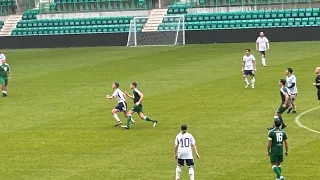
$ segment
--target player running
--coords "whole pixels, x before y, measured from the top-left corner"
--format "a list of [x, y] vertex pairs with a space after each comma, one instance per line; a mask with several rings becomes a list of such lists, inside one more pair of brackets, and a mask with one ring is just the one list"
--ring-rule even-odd
[[[125, 97], [125, 95], [119, 88], [119, 84], [118, 82], [114, 82], [112, 85], [112, 87], [114, 90], [113, 94], [110, 96], [111, 95], [106, 95], [107, 100], [108, 99], [111, 99], [116, 98], [118, 104], [112, 111], [113, 116], [116, 120], [118, 122], [114, 125], [117, 126], [118, 126], [122, 124], [121, 120], [120, 119], [117, 114], [119, 112], [123, 112], [125, 117], [127, 117], [127, 105]], [[135, 121], [132, 119], [131, 118], [132, 124], [135, 124]]]
[[256, 51], [259, 52], [260, 52], [262, 60], [262, 64], [265, 68], [266, 66], [266, 51], [269, 50], [270, 47], [269, 40], [267, 39], [268, 38], [264, 36], [264, 32], [260, 32], [260, 36], [257, 38], [256, 43]]
[[255, 57], [251, 54], [250, 49], [246, 49], [245, 55], [243, 57], [243, 62], [242, 67], [243, 77], [246, 84], [245, 88], [247, 88], [251, 85], [250, 84], [247, 77], [249, 74], [251, 78], [252, 88], [255, 88], [254, 83], [255, 83], [255, 79], [254, 74], [256, 70], [256, 66]]
[[317, 67], [315, 71], [316, 73], [315, 83], [312, 84], [318, 89], [317, 94], [319, 102], [320, 100], [320, 67]]
[[132, 118], [132, 114], [135, 112], [137, 112], [139, 114], [140, 118], [146, 121], [150, 121], [153, 122], [153, 127], [156, 127], [157, 123], [157, 121], [150, 118], [144, 115], [142, 107], [142, 101], [144, 97], [143, 93], [137, 89], [137, 84], [136, 82], [132, 82], [130, 85], [130, 87], [133, 91], [133, 95], [129, 95], [127, 92], [123, 92], [130, 98], [133, 99], [134, 103], [134, 107], [127, 113], [128, 118], [127, 120], [127, 124], [124, 126], [120, 126], [127, 129], [131, 128], [130, 127], [130, 123]]
[[11, 70], [9, 64], [7, 64], [5, 59], [2, 59], [0, 66], [0, 84], [2, 87], [2, 96], [5, 97], [7, 96], [8, 79], [8, 76], [10, 80], [11, 78]]
[[175, 140], [174, 157], [177, 162], [176, 173], [176, 180], [180, 180], [181, 169], [184, 165], [184, 161], [187, 164], [189, 171], [190, 180], [194, 180], [194, 163], [192, 149], [193, 148], [195, 152], [198, 159], [200, 158], [199, 154], [198, 153], [195, 140], [191, 134], [187, 132], [187, 125], [182, 125], [181, 128], [181, 132], [177, 135]]
[[296, 79], [295, 75], [293, 75], [293, 69], [291, 68], [287, 68], [286, 75], [287, 73], [287, 77], [286, 78], [288, 91], [290, 92], [291, 96], [290, 95], [291, 99], [290, 98], [291, 102], [289, 110], [286, 112], [289, 113], [292, 111], [292, 113], [296, 113], [296, 108], [295, 103], [294, 103], [296, 98], [298, 94]]
[[288, 139], [286, 134], [284, 130], [280, 129], [281, 121], [278, 117], [275, 117], [275, 119], [274, 124], [275, 128], [269, 131], [268, 134], [268, 138], [267, 153], [270, 158], [272, 168], [276, 175], [276, 180], [282, 180], [286, 179], [282, 175], [281, 163], [283, 162], [283, 141], [285, 145], [285, 154], [287, 157], [288, 153]]

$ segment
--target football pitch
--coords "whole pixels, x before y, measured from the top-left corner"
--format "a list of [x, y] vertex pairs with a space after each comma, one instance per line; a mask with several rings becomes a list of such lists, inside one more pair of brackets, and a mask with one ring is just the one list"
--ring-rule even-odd
[[[286, 67], [292, 67], [296, 76], [299, 95], [296, 100], [298, 114], [284, 114], [284, 119], [287, 125], [286, 131], [289, 139], [289, 156], [284, 158], [283, 173], [287, 180], [320, 180], [319, 166], [320, 158], [320, 135], [302, 128], [295, 123], [295, 117], [301, 113], [320, 105], [316, 98], [316, 89], [312, 86], [315, 76], [315, 67], [320, 65], [320, 42], [295, 42], [293, 43], [271, 43], [270, 50], [267, 55], [267, 68], [262, 68], [259, 53], [253, 52], [257, 60], [256, 89], [245, 89], [241, 69], [242, 58], [246, 48], [255, 49], [255, 43], [233, 44], [191, 45], [177, 47], [150, 47], [138, 48], [116, 47], [53, 49], [11, 50], [4, 51], [12, 70], [12, 77], [8, 89], [8, 97], [0, 97], [0, 179], [5, 180], [166, 180], [175, 179], [174, 138], [179, 133], [181, 124], [186, 123], [196, 140], [201, 160], [195, 160], [195, 180], [272, 180], [276, 179], [270, 165], [267, 153], [267, 128], [272, 125], [274, 112], [280, 104], [279, 79], [285, 77]], [[112, 94], [111, 86], [114, 81], [118, 81], [122, 90], [131, 91], [128, 86], [132, 80], [138, 82], [138, 87], [144, 94], [144, 110], [146, 115], [158, 120], [158, 126], [154, 129], [151, 123], [140, 120], [135, 113], [134, 118], [138, 124], [127, 131], [113, 126], [115, 121], [110, 112], [118, 102], [104, 98], [106, 94]], [[320, 108], [301, 116], [300, 122], [310, 128], [320, 132]], [[181, 180], [189, 179], [186, 167], [183, 167]], [[129, 107], [133, 107], [133, 102], [129, 100]], [[120, 119], [125, 122], [123, 115], [119, 114]]]

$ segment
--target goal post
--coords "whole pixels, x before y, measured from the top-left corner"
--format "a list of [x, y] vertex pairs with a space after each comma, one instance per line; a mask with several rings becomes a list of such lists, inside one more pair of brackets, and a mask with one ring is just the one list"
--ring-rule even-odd
[[[127, 46], [133, 47], [140, 46], [166, 46], [185, 45], [185, 19], [183, 15], [176, 15], [174, 16], [165, 16], [160, 24], [155, 24], [153, 19], [149, 19], [149, 17], [135, 17], [130, 21], [128, 37]], [[146, 28], [148, 23], [151, 28]]]

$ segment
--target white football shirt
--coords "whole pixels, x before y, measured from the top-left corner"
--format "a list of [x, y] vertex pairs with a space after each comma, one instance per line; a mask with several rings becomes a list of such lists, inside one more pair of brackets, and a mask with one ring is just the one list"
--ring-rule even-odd
[[297, 88], [297, 84], [295, 75], [292, 74], [292, 75], [286, 77], [287, 84], [287, 88], [288, 87], [292, 86], [293, 83], [295, 83], [295, 86], [291, 88], [288, 88], [288, 89], [291, 95], [292, 94], [297, 94], [298, 92]]
[[244, 70], [252, 70], [252, 71], [254, 70], [254, 66], [255, 58], [252, 54], [248, 55], [250, 56], [244, 55], [243, 60], [244, 66]]
[[193, 159], [192, 149], [192, 145], [195, 145], [195, 140], [191, 134], [189, 133], [184, 133], [184, 134], [181, 132], [176, 136], [175, 145], [178, 145], [178, 158], [181, 159]]
[[267, 51], [267, 43], [269, 43], [269, 40], [265, 37], [258, 37], [256, 41], [256, 43], [257, 43], [259, 47], [259, 51]]
[[5, 60], [6, 58], [4, 54], [2, 52], [0, 55], [0, 66], [2, 64], [2, 60]]
[[125, 102], [125, 94], [122, 92], [124, 91], [122, 91], [118, 88], [113, 92], [112, 96], [115, 97], [118, 102], [118, 103]]

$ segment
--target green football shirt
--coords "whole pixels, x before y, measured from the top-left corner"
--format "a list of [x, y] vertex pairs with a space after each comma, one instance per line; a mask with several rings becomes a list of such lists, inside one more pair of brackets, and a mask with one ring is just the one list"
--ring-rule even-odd
[[10, 71], [10, 67], [6, 62], [5, 64], [1, 64], [0, 67], [0, 76], [6, 78], [8, 77], [8, 72]]
[[271, 153], [277, 155], [283, 155], [283, 143], [287, 138], [287, 136], [284, 130], [277, 128], [273, 128], [275, 129], [270, 130], [268, 134], [268, 140], [272, 142], [271, 147]]

